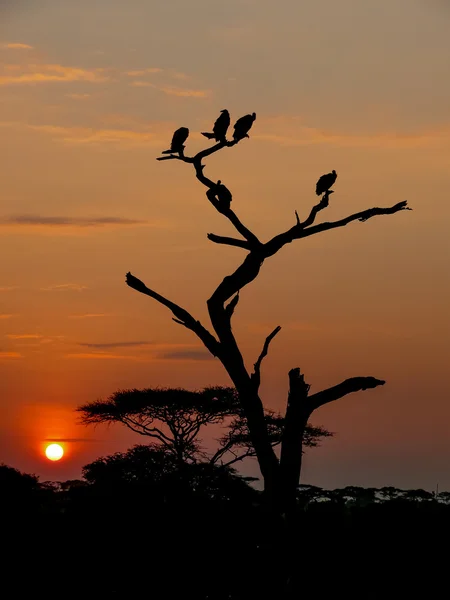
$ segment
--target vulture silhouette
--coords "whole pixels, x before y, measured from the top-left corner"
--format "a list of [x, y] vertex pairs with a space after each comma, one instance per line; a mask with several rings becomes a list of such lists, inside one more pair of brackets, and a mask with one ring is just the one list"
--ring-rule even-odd
[[251, 128], [253, 123], [256, 118], [256, 113], [252, 113], [251, 115], [249, 114], [242, 117], [237, 120], [234, 126], [233, 138], [236, 142], [248, 136], [248, 132]]
[[172, 138], [171, 145], [170, 149], [162, 152], [162, 154], [166, 154], [179, 153], [184, 150], [184, 143], [187, 139], [189, 135], [189, 129], [185, 127], [181, 127], [175, 131]]
[[214, 189], [218, 202], [225, 207], [229, 208], [232, 200], [232, 195], [229, 189], [225, 185], [221, 183], [221, 180], [218, 180], [217, 184]]
[[334, 169], [332, 172], [324, 175], [319, 178], [316, 185], [316, 194], [319, 196], [326, 192], [330, 191], [329, 190], [335, 182], [337, 177], [337, 173]]
[[215, 122], [213, 128], [212, 133], [206, 132], [202, 132], [202, 135], [209, 139], [214, 139], [218, 142], [226, 142], [226, 135], [228, 128], [230, 124], [230, 115], [227, 109], [222, 110], [220, 115]]

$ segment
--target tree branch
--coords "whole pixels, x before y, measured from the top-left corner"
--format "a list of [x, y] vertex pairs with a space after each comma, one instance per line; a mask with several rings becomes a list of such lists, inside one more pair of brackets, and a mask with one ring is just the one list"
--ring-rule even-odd
[[227, 467], [230, 466], [235, 463], [243, 460], [248, 457], [255, 457], [256, 455], [255, 453], [250, 450], [249, 450], [244, 453], [245, 454], [235, 456], [235, 458], [231, 460], [224, 463], [222, 465]]
[[355, 377], [346, 380], [343, 382], [333, 387], [310, 396], [308, 400], [311, 412], [323, 405], [341, 398], [348, 394], [355, 392], [373, 388], [385, 384], [385, 380], [380, 380], [373, 377]]
[[215, 194], [216, 183], [205, 177], [203, 173], [204, 166], [201, 160], [226, 147], [231, 147], [237, 144], [241, 140], [233, 140], [220, 142], [211, 147], [199, 152], [194, 157], [190, 157], [175, 154], [158, 157], [157, 160], [161, 161], [166, 160], [179, 160], [194, 165], [197, 179], [208, 188], [207, 197], [216, 209], [219, 212], [228, 218], [240, 234], [253, 246], [261, 246], [262, 244], [254, 234], [242, 224], [237, 216], [229, 207], [224, 206], [216, 199]]
[[258, 391], [260, 384], [260, 372], [262, 360], [267, 356], [268, 352], [269, 346], [274, 337], [278, 334], [281, 329], [281, 326], [277, 326], [266, 339], [261, 352], [254, 366], [254, 372], [251, 374], [251, 378], [254, 383], [256, 391]]
[[332, 229], [345, 226], [351, 222], [358, 220], [363, 222], [375, 216], [393, 214], [401, 210], [411, 210], [407, 205], [407, 201], [403, 201], [391, 207], [383, 208], [377, 207], [365, 210], [335, 222], [327, 222], [311, 227], [305, 227], [302, 223], [300, 226], [297, 224], [287, 231], [274, 237], [264, 245], [264, 254], [265, 258], [272, 256], [277, 252], [285, 245], [292, 242], [293, 240], [307, 237], [311, 235]]
[[189, 160], [188, 157], [171, 154], [172, 155], [167, 155], [155, 158], [159, 161], [172, 160], [180, 160], [184, 162], [192, 162], [192, 160]]
[[144, 434], [141, 430], [138, 429], [139, 425], [135, 424], [134, 422], [124, 418], [121, 421], [124, 425], [134, 432], [140, 435], [147, 435], [148, 437], [152, 437], [162, 442], [166, 447], [171, 448], [171, 444], [166, 441], [163, 437], [156, 433], [152, 433], [148, 432]]
[[247, 240], [240, 240], [235, 238], [220, 236], [216, 235], [212, 233], [207, 234], [207, 238], [214, 243], [221, 244], [243, 248], [249, 250], [252, 248]]
[[218, 212], [228, 218], [238, 232], [249, 242], [249, 246], [257, 248], [262, 246], [262, 244], [256, 236], [245, 226], [241, 222], [232, 209], [228, 206], [221, 203], [216, 196], [215, 188], [218, 186], [214, 183], [206, 193], [208, 199]]
[[220, 355], [220, 344], [213, 335], [196, 320], [187, 311], [156, 292], [150, 289], [141, 281], [128, 272], [126, 276], [126, 282], [128, 286], [135, 290], [156, 300], [156, 301], [170, 309], [176, 318], [174, 320], [178, 323], [183, 325], [195, 333], [201, 340], [209, 351], [216, 357]]
[[305, 228], [313, 224], [318, 213], [329, 205], [329, 195], [333, 193], [333, 190], [328, 190], [322, 197], [320, 202], [312, 208], [310, 214], [306, 220], [302, 223], [298, 223], [298, 214], [297, 217], [297, 224], [304, 228]]
[[230, 320], [239, 301], [239, 290], [236, 294], [225, 308], [225, 311], [227, 315]]

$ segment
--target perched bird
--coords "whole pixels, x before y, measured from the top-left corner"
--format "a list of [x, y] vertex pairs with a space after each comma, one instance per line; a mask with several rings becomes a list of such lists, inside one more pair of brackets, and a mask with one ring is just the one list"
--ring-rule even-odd
[[232, 195], [230, 191], [226, 186], [221, 183], [221, 180], [218, 180], [217, 184], [214, 189], [216, 198], [220, 204], [224, 207], [230, 208], [230, 204], [232, 200]]
[[252, 113], [251, 115], [246, 115], [237, 120], [234, 126], [233, 140], [238, 141], [248, 136], [248, 132], [251, 128], [253, 123], [256, 118], [256, 113]]
[[230, 116], [228, 110], [224, 109], [226, 110], [222, 110], [220, 115], [217, 119], [214, 124], [212, 133], [206, 132], [202, 132], [202, 135], [210, 139], [214, 139], [218, 142], [222, 142], [226, 141], [226, 135], [228, 128], [230, 124]]
[[175, 131], [173, 135], [170, 149], [162, 152], [162, 154], [170, 154], [184, 151], [184, 143], [187, 139], [189, 135], [189, 129], [185, 127], [181, 127]]
[[332, 172], [324, 175], [320, 177], [316, 185], [316, 194], [319, 196], [326, 192], [330, 191], [329, 190], [335, 182], [337, 177], [337, 173], [334, 169]]

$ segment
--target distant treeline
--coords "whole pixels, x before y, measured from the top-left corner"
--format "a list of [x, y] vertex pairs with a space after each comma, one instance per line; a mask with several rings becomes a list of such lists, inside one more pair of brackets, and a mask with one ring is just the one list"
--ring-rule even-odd
[[[202, 600], [277, 598], [267, 590], [264, 574], [283, 567], [276, 552], [266, 553], [267, 523], [259, 491], [229, 467], [198, 463], [180, 467], [159, 450], [146, 446], [137, 446], [127, 452], [100, 459], [83, 468], [83, 479], [60, 482], [40, 482], [38, 478], [4, 465], [0, 466], [0, 529], [5, 558], [1, 562], [0, 597], [19, 597], [57, 588], [68, 598], [194, 598]], [[381, 489], [353, 487], [331, 490], [303, 485], [298, 490], [298, 535], [292, 530], [292, 560], [297, 570], [294, 598], [311, 597], [324, 600], [336, 595], [351, 600], [383, 598], [418, 598], [441, 590], [446, 578], [448, 560], [445, 548], [450, 534], [450, 494], [386, 487]]]

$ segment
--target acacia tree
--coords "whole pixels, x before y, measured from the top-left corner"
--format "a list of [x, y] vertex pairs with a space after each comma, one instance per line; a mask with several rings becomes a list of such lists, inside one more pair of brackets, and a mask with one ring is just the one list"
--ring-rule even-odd
[[[193, 391], [177, 388], [158, 388], [123, 390], [116, 392], [106, 399], [87, 403], [76, 409], [81, 415], [81, 422], [86, 425], [113, 424], [118, 423], [124, 425], [134, 432], [149, 438], [180, 466], [200, 462], [228, 466], [255, 455], [246, 419], [236, 389], [229, 387], [208, 387], [201, 390]], [[281, 444], [285, 419], [279, 414], [270, 410], [265, 410], [266, 423], [271, 443], [274, 448]], [[218, 448], [211, 453], [207, 453], [202, 449], [200, 435], [204, 427], [210, 425], [219, 425], [227, 431], [217, 440]], [[333, 435], [322, 427], [308, 424], [305, 429], [304, 446], [313, 447], [318, 445], [321, 438]]]
[[154, 299], [172, 312], [174, 321], [192, 331], [210, 352], [221, 361], [238, 393], [263, 478], [265, 495], [269, 505], [276, 513], [289, 514], [295, 505], [295, 497], [301, 470], [303, 439], [306, 425], [312, 413], [320, 407], [355, 392], [383, 385], [383, 380], [370, 376], [354, 377], [328, 389], [309, 395], [309, 388], [299, 367], [289, 370], [289, 388], [280, 458], [275, 453], [270, 436], [259, 391], [261, 378], [261, 366], [270, 344], [282, 327], [278, 326], [266, 338], [261, 352], [255, 363], [253, 372], [248, 371], [232, 329], [232, 318], [238, 304], [240, 291], [257, 277], [265, 261], [277, 254], [284, 246], [295, 241], [330, 230], [343, 227], [355, 221], [363, 222], [378, 215], [389, 215], [407, 209], [407, 202], [403, 201], [387, 208], [372, 208], [359, 212], [337, 221], [315, 224], [318, 213], [328, 207], [331, 191], [326, 189], [318, 203], [314, 205], [306, 219], [302, 221], [295, 210], [296, 222], [288, 229], [263, 242], [250, 228], [243, 224], [231, 206], [232, 195], [228, 188], [219, 180], [214, 181], [205, 176], [203, 161], [209, 156], [226, 148], [231, 148], [247, 136], [234, 135], [234, 140], [227, 140], [225, 134], [212, 146], [192, 156], [184, 155], [184, 145], [188, 132], [185, 127], [178, 130], [180, 141], [156, 160], [176, 160], [192, 165], [197, 179], [206, 189], [206, 196], [211, 205], [234, 226], [241, 238], [225, 237], [211, 233], [207, 234], [209, 242], [241, 248], [245, 253], [245, 257], [239, 266], [222, 280], [206, 302], [213, 331], [209, 330], [184, 308], [147, 286], [129, 272], [126, 276], [126, 284], [137, 291]]

